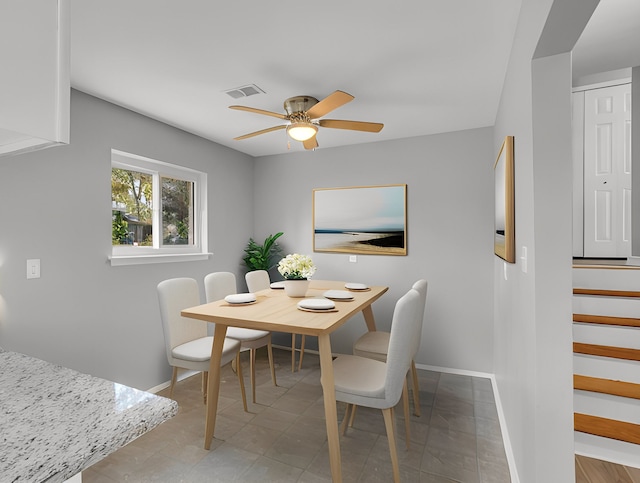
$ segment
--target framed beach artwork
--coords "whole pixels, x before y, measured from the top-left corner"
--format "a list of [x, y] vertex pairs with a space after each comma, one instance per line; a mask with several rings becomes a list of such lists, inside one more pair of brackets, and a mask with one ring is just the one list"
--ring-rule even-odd
[[313, 251], [318, 252], [330, 252], [381, 255], [407, 255], [407, 219], [406, 200], [407, 184], [395, 185], [318, 189], [313, 189]]
[[500, 149], [494, 166], [495, 186], [495, 211], [494, 234], [494, 253], [509, 263], [515, 263], [515, 212], [514, 181], [514, 136], [506, 136]]

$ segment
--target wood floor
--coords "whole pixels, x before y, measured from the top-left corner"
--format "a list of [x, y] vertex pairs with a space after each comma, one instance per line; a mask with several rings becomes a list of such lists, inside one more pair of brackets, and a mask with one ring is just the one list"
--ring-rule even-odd
[[579, 455], [576, 455], [575, 461], [576, 483], [640, 483], [640, 469], [636, 468], [619, 465]]

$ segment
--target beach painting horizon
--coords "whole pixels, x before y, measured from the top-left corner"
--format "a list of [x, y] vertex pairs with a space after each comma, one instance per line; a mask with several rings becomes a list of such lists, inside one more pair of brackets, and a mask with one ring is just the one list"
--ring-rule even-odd
[[406, 184], [394, 185], [313, 189], [313, 251], [318, 252], [332, 252], [362, 254], [407, 255]]

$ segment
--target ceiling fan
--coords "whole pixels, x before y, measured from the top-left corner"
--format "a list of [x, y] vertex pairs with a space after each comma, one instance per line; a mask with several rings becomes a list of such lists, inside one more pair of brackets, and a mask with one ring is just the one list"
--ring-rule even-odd
[[287, 133], [292, 139], [302, 142], [305, 149], [310, 150], [319, 147], [316, 136], [319, 127], [370, 132], [380, 132], [384, 125], [380, 123], [344, 120], [326, 119], [319, 119], [327, 114], [354, 99], [353, 95], [337, 90], [320, 101], [310, 96], [298, 96], [289, 98], [283, 102], [286, 114], [278, 113], [245, 106], [233, 105], [228, 108], [246, 111], [275, 117], [289, 122], [290, 123], [272, 127], [234, 138], [234, 140], [241, 140], [274, 131], [286, 129]]

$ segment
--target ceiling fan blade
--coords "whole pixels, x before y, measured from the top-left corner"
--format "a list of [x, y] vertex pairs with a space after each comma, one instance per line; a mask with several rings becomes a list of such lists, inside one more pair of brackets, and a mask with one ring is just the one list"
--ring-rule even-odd
[[318, 124], [322, 127], [338, 129], [352, 130], [370, 132], [376, 133], [381, 131], [385, 124], [380, 123], [364, 122], [358, 121], [340, 120], [326, 119], [324, 120], [319, 120]]
[[332, 111], [353, 100], [355, 97], [342, 91], [337, 90], [313, 106], [306, 112], [310, 119], [316, 119], [322, 117]]
[[255, 108], [244, 106], [237, 105], [228, 106], [230, 109], [239, 110], [261, 114], [270, 116], [285, 120], [288, 119], [287, 115], [270, 111], [263, 110]]
[[316, 148], [319, 146], [315, 135], [309, 139], [305, 141], [303, 141], [303, 145], [306, 150], [311, 150]]
[[276, 126], [258, 131], [244, 135], [234, 138], [234, 140], [241, 140], [249, 138], [266, 133], [278, 130], [286, 129], [287, 125], [279, 125], [281, 126]]

